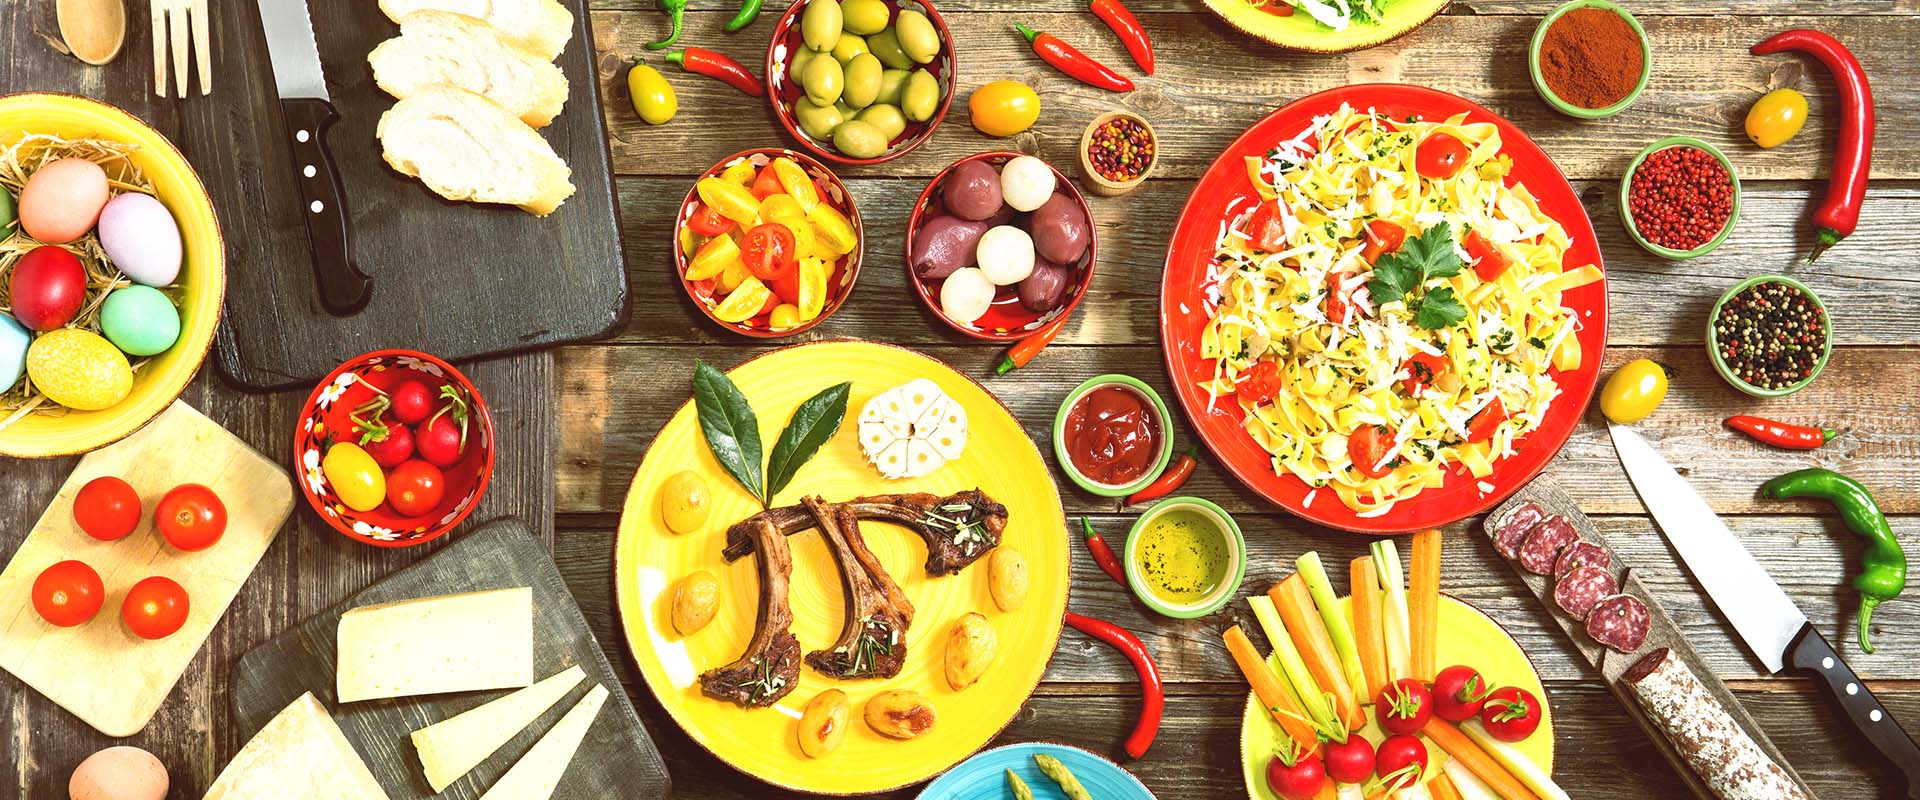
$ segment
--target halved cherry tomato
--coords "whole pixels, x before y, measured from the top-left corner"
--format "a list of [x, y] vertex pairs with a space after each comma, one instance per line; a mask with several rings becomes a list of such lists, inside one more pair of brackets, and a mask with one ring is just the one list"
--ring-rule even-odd
[[1408, 397], [1415, 397], [1424, 389], [1431, 385], [1450, 370], [1450, 361], [1441, 356], [1420, 352], [1414, 354], [1401, 368], [1410, 374], [1401, 381], [1401, 388]]
[[1341, 290], [1341, 284], [1346, 275], [1342, 273], [1330, 271], [1327, 276], [1327, 295], [1325, 312], [1329, 322], [1336, 325], [1345, 324], [1351, 313], [1351, 298]]
[[1236, 392], [1240, 397], [1256, 405], [1270, 401], [1278, 392], [1280, 385], [1277, 364], [1271, 361], [1259, 361], [1249, 370], [1247, 376], [1237, 387]]
[[206, 486], [198, 484], [183, 484], [172, 488], [155, 507], [155, 524], [166, 540], [177, 549], [188, 551], [204, 550], [220, 541], [227, 523], [227, 511], [219, 496]]
[[1438, 180], [1451, 179], [1463, 169], [1471, 152], [1465, 143], [1448, 134], [1437, 133], [1430, 136], [1419, 145], [1416, 152], [1416, 170], [1421, 176]]
[[1383, 425], [1364, 425], [1348, 437], [1349, 456], [1355, 469], [1368, 478], [1381, 478], [1393, 472], [1391, 463], [1382, 464], [1392, 446], [1392, 433]]
[[1285, 249], [1286, 237], [1277, 202], [1273, 200], [1267, 200], [1257, 207], [1248, 222], [1246, 232], [1251, 238], [1252, 245], [1255, 249], [1268, 252], [1279, 252]]
[[1497, 396], [1488, 406], [1471, 418], [1468, 424], [1468, 442], [1479, 442], [1489, 439], [1501, 423], [1507, 419], [1508, 415], [1501, 400]]
[[724, 234], [732, 228], [734, 223], [729, 219], [710, 206], [696, 201], [694, 211], [688, 221], [688, 227], [701, 236], [713, 237]]
[[752, 274], [763, 281], [772, 281], [794, 273], [797, 269], [797, 245], [794, 235], [785, 225], [777, 223], [762, 223], [748, 231], [742, 244], [743, 260]]
[[129, 591], [123, 603], [122, 614], [127, 626], [138, 636], [151, 640], [164, 638], [176, 632], [185, 622], [189, 614], [189, 598], [185, 589], [175, 581], [162, 576], [152, 576], [137, 582]]
[[1493, 243], [1478, 231], [1470, 229], [1464, 238], [1463, 246], [1472, 262], [1474, 271], [1483, 282], [1490, 282], [1496, 280], [1508, 269], [1512, 266], [1512, 260]]
[[1255, 7], [1268, 14], [1281, 17], [1290, 17], [1294, 15], [1294, 7], [1283, 0], [1269, 0]]
[[102, 606], [105, 594], [102, 579], [92, 567], [78, 560], [67, 560], [50, 565], [35, 578], [32, 588], [32, 601], [35, 609], [48, 623], [62, 627], [71, 627], [90, 620]]
[[784, 193], [784, 189], [779, 181], [777, 173], [770, 166], [760, 169], [750, 187], [750, 191], [754, 196], [763, 200], [770, 196]]
[[1362, 250], [1361, 257], [1370, 264], [1374, 263], [1381, 254], [1397, 251], [1405, 241], [1406, 231], [1404, 227], [1391, 221], [1375, 219], [1369, 222], [1365, 228], [1366, 242]]

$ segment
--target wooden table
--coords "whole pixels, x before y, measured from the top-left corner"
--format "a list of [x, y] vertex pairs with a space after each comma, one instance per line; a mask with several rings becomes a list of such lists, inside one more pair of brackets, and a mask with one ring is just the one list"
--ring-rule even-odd
[[[1124, 51], [1077, 0], [957, 0], [941, 4], [958, 39], [963, 91], [947, 124], [925, 149], [880, 167], [844, 170], [867, 220], [867, 268], [850, 304], [802, 339], [864, 337], [916, 347], [974, 375], [987, 372], [1000, 350], [949, 334], [908, 295], [901, 266], [903, 211], [934, 171], [967, 152], [1011, 146], [1067, 166], [1084, 122], [1118, 103], [1149, 116], [1161, 134], [1163, 162], [1154, 182], [1127, 198], [1094, 201], [1103, 255], [1089, 301], [1033, 367], [987, 383], [1042, 439], [1065, 389], [1094, 373], [1128, 371], [1168, 392], [1155, 321], [1165, 241], [1195, 176], [1244, 128], [1279, 104], [1309, 92], [1359, 81], [1413, 82], [1459, 93], [1511, 118], [1553, 156], [1579, 189], [1602, 237], [1614, 307], [1606, 369], [1645, 355], [1679, 370], [1666, 405], [1640, 428], [1678, 465], [1831, 640], [1850, 641], [1855, 595], [1844, 585], [1862, 548], [1823, 507], [1758, 502], [1753, 489], [1768, 476], [1815, 463], [1842, 469], [1871, 485], [1910, 543], [1920, 527], [1920, 315], [1913, 255], [1920, 247], [1920, 63], [1920, 3], [1915, 0], [1641, 0], [1631, 3], [1655, 43], [1654, 78], [1636, 107], [1609, 121], [1577, 122], [1553, 113], [1532, 93], [1524, 64], [1525, 41], [1551, 1], [1461, 0], [1423, 29], [1381, 48], [1336, 58], [1289, 54], [1237, 35], [1189, 0], [1133, 0], [1158, 46], [1159, 74], [1125, 97], [1084, 88], [1038, 62], [1011, 28], [1016, 17], [1131, 73]], [[594, 22], [634, 289], [632, 324], [609, 342], [471, 365], [501, 428], [502, 460], [477, 520], [517, 514], [552, 539], [555, 554], [668, 759], [681, 797], [702, 800], [778, 796], [693, 747], [637, 683], [613, 617], [611, 552], [624, 488], [653, 432], [688, 395], [692, 357], [727, 366], [767, 349], [712, 327], [672, 286], [669, 217], [693, 172], [743, 147], [785, 142], [764, 106], [714, 82], [668, 70], [682, 100], [679, 119], [649, 128], [624, 107], [621, 70], [664, 25], [650, 0], [596, 0]], [[1676, 562], [1622, 473], [1595, 413], [1546, 473], [1578, 498], [1823, 797], [1901, 797], [1898, 779], [1804, 681], [1767, 678]], [[154, 750], [172, 769], [176, 798], [196, 798], [242, 742], [227, 708], [234, 656], [433, 547], [387, 552], [346, 542], [300, 510], [151, 727], [126, 742]], [[1494, 615], [1535, 658], [1557, 720], [1558, 780], [1576, 797], [1676, 797], [1681, 784], [1496, 556], [1462, 524], [1450, 530], [1444, 588]], [[1165, 725], [1152, 754], [1131, 767], [1163, 799], [1239, 797], [1238, 718], [1245, 691], [1217, 638], [1230, 614], [1182, 623], [1151, 616], [1083, 559], [1074, 569], [1074, 610], [1116, 620], [1147, 638], [1170, 685]], [[1737, 279], [1781, 271], [1808, 281], [1835, 311], [1836, 352], [1824, 377], [1793, 399], [1759, 404], [1723, 385], [1707, 363], [1700, 336], [1711, 301]], [[1625, 164], [1645, 142], [1679, 132], [1717, 142], [1737, 161], [1746, 192], [1740, 227], [1717, 253], [1689, 262], [1660, 262], [1634, 247], [1619, 226], [1614, 190]], [[1832, 82], [1807, 60], [1748, 57], [1747, 45], [1787, 27], [1820, 27], [1851, 45], [1873, 78], [1881, 125], [1872, 192], [1858, 233], [1815, 265], [1806, 265], [1808, 197], [1819, 194], [1836, 131]], [[1055, 739], [1112, 753], [1132, 723], [1136, 701], [1131, 669], [1114, 652], [1071, 633], [1063, 638], [1044, 685], [1001, 740]], [[148, 43], [138, 30], [114, 66], [88, 70], [51, 52], [37, 34], [55, 32], [51, 0], [0, 5], [1, 90], [71, 90], [122, 102], [171, 133], [181, 124], [171, 105], [141, 93]], [[9, 677], [0, 680], [0, 760], [17, 766], [0, 797], [58, 798], [77, 760], [109, 742]], [[1308, 548], [1342, 561], [1361, 552], [1365, 539], [1298, 523], [1205, 463], [1188, 486], [1240, 516], [1254, 557], [1246, 586], [1263, 588]], [[1920, 732], [1920, 605], [1899, 599], [1876, 612], [1878, 654], [1844, 651], [1896, 714]], [[270, 455], [281, 456], [299, 396], [246, 396], [204, 375], [184, 397]], [[988, 139], [966, 127], [965, 91], [1001, 77], [1035, 85], [1045, 109], [1038, 127], [1007, 142]], [[0, 552], [10, 552], [73, 463], [0, 461]], [[1762, 449], [1720, 428], [1724, 415], [1753, 410], [1848, 428], [1844, 438], [1814, 455]], [[1810, 95], [1814, 120], [1794, 142], [1764, 153], [1745, 143], [1739, 123], [1753, 97], [1784, 84]], [[689, 15], [687, 40], [759, 64], [768, 21], [732, 37], [720, 31], [731, 10], [705, 7]], [[1131, 515], [1062, 483], [1067, 509], [1119, 534]], [[196, 162], [239, 155], [189, 152]]]

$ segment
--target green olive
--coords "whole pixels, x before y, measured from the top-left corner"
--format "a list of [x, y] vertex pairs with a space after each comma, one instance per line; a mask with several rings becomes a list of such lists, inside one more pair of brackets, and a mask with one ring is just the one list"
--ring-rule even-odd
[[940, 87], [936, 78], [930, 73], [924, 70], [915, 70], [908, 78], [902, 92], [900, 107], [906, 119], [915, 122], [929, 121], [937, 111], [940, 98]]
[[809, 62], [803, 72], [801, 83], [808, 98], [818, 105], [830, 106], [840, 98], [844, 89], [845, 77], [841, 64], [830, 57], [817, 57]]
[[914, 63], [901, 47], [895, 29], [888, 28], [878, 33], [870, 35], [866, 38], [866, 43], [870, 51], [888, 67], [895, 69], [906, 69], [912, 67]]
[[844, 121], [845, 117], [838, 109], [831, 105], [821, 106], [804, 97], [795, 100], [793, 107], [796, 119], [803, 132], [815, 140], [826, 141], [831, 139], [834, 129]]
[[922, 64], [930, 63], [940, 51], [940, 38], [933, 24], [926, 15], [916, 10], [902, 10], [895, 23], [895, 34], [900, 47], [911, 59]]
[[841, 97], [847, 105], [855, 109], [861, 109], [873, 103], [880, 91], [883, 69], [878, 59], [869, 53], [863, 53], [853, 58], [845, 70], [845, 88]]
[[855, 119], [871, 124], [880, 129], [890, 141], [904, 132], [906, 120], [898, 107], [890, 104], [876, 103], [865, 108], [856, 115]]
[[849, 33], [843, 33], [831, 51], [835, 59], [844, 66], [856, 56], [869, 52], [868, 46], [862, 37]]
[[790, 81], [797, 84], [801, 82], [804, 69], [807, 63], [814, 59], [819, 53], [809, 48], [801, 47], [790, 53], [788, 57], [788, 76]]
[[842, 5], [845, 28], [849, 31], [861, 35], [870, 35], [879, 32], [887, 27], [890, 15], [890, 8], [886, 0], [845, 0]]
[[831, 50], [841, 36], [843, 25], [842, 10], [838, 0], [809, 0], [801, 18], [801, 29], [806, 46], [816, 51], [825, 52]]
[[904, 69], [887, 69], [882, 72], [880, 87], [874, 102], [899, 105], [902, 93], [910, 73]]
[[833, 141], [835, 148], [847, 155], [857, 158], [875, 158], [885, 153], [890, 139], [881, 128], [871, 123], [857, 120], [853, 120], [842, 123], [834, 130]]

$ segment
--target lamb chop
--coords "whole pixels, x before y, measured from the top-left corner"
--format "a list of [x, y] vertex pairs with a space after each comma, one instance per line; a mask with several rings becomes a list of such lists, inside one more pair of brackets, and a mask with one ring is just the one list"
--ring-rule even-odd
[[891, 597], [905, 597], [884, 570], [875, 573], [856, 552], [866, 550], [858, 529], [858, 521], [846, 506], [828, 504], [820, 497], [808, 497], [801, 501], [816, 521], [843, 579], [845, 619], [840, 637], [833, 647], [809, 653], [804, 660], [823, 674], [843, 679], [897, 676], [906, 658], [905, 632], [911, 621], [912, 606], [898, 607], [891, 602]]
[[790, 631], [793, 617], [788, 598], [788, 583], [792, 568], [792, 558], [784, 536], [764, 521], [748, 527], [747, 534], [755, 543], [759, 556], [760, 590], [756, 628], [743, 654], [731, 664], [705, 672], [700, 677], [701, 689], [706, 695], [750, 708], [772, 705], [796, 687], [800, 664], [800, 643]]
[[[1008, 510], [976, 488], [944, 497], [926, 493], [858, 497], [846, 504], [858, 519], [892, 522], [911, 529], [926, 542], [928, 553], [925, 569], [930, 576], [955, 574], [997, 547], [1008, 520]], [[792, 535], [815, 527], [817, 523], [805, 507], [796, 505], [768, 509], [729, 528], [724, 555], [730, 562], [753, 552], [756, 545], [752, 535], [755, 525], [764, 520], [782, 535]]]

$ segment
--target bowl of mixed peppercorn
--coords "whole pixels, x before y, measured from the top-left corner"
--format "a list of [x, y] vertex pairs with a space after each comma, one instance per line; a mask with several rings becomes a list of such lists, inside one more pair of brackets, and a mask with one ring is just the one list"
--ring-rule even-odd
[[1719, 298], [1708, 320], [1707, 340], [1713, 364], [1722, 377], [1739, 390], [1753, 396], [1767, 398], [1793, 394], [1811, 383], [1825, 367], [1831, 352], [1831, 334], [1825, 306], [1807, 285], [1779, 275], [1760, 275], [1738, 283]]
[[1094, 193], [1101, 196], [1118, 196], [1128, 193], [1143, 183], [1157, 162], [1157, 138], [1150, 124], [1138, 115], [1117, 111], [1100, 114], [1087, 127], [1080, 142], [1079, 159], [1082, 173], [1088, 180]]
[[1717, 248], [1731, 233], [1739, 214], [1741, 189], [1731, 161], [1713, 145], [1693, 137], [1677, 136], [1660, 139], [1641, 151], [1629, 166], [1621, 185], [1619, 198], [1623, 223], [1632, 238], [1643, 248], [1663, 258], [1678, 260], [1701, 256]]

